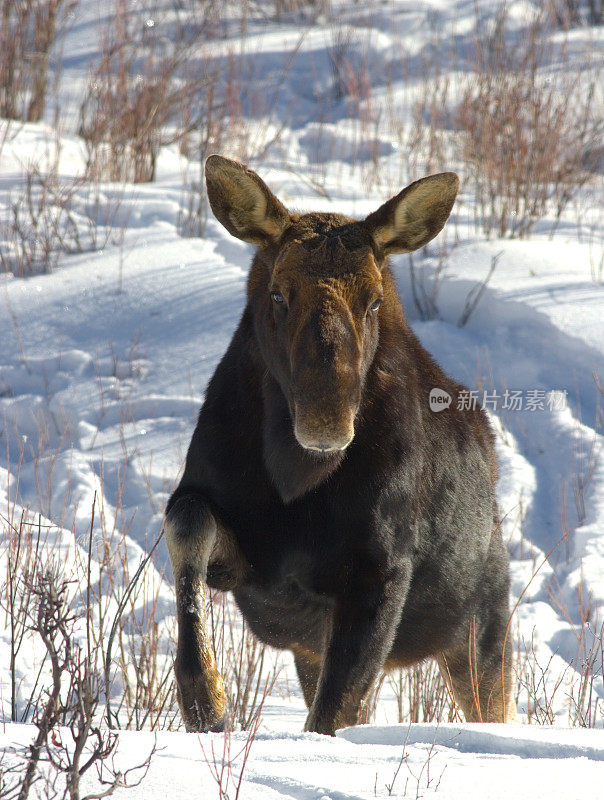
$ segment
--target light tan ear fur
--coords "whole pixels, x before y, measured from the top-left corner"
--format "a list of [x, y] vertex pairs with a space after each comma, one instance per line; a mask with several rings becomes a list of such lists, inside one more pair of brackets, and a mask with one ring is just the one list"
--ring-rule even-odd
[[205, 169], [208, 198], [213, 212], [217, 219], [233, 236], [259, 246], [265, 246], [278, 239], [290, 223], [290, 214], [280, 201], [276, 198], [257, 174], [242, 164], [218, 155], [210, 155], [206, 162]]
[[459, 179], [453, 172], [447, 172], [424, 178], [413, 183], [366, 218], [364, 222], [378, 248], [386, 255], [394, 253], [410, 252], [419, 248], [426, 244], [440, 232], [449, 217], [459, 186]]

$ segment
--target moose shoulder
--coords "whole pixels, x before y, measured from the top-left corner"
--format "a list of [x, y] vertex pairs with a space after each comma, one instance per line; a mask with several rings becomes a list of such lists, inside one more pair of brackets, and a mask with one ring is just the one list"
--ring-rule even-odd
[[[456, 397], [465, 388], [450, 379], [426, 352], [408, 327], [388, 264], [389, 254], [412, 251], [426, 244], [444, 227], [459, 185], [454, 173], [435, 175], [413, 183], [361, 222], [334, 213], [291, 214], [253, 171], [218, 155], [206, 161], [207, 190], [213, 213], [232, 235], [258, 246], [248, 281], [247, 301], [239, 326], [209, 385], [189, 449], [184, 474], [166, 509], [165, 532], [176, 585], [179, 635], [175, 668], [180, 706], [187, 730], [218, 730], [225, 724], [227, 703], [206, 627], [203, 584], [232, 592], [249, 626], [264, 643], [291, 650], [309, 712], [305, 730], [333, 734], [337, 728], [357, 723], [364, 701], [381, 669], [407, 665], [434, 656], [468, 720], [501, 721], [512, 716], [510, 648], [503, 645], [508, 618], [509, 563], [497, 523], [493, 437], [483, 410], [459, 411]], [[434, 387], [453, 399], [439, 414], [430, 410], [429, 395]]]

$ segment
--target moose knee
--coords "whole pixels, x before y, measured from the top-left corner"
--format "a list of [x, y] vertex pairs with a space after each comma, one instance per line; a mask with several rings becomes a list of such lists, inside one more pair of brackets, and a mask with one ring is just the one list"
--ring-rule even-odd
[[166, 516], [164, 528], [168, 550], [174, 573], [176, 578], [185, 568], [193, 569], [204, 574], [216, 537], [217, 528], [215, 520], [206, 502], [200, 497], [189, 494], [183, 494], [170, 502]]

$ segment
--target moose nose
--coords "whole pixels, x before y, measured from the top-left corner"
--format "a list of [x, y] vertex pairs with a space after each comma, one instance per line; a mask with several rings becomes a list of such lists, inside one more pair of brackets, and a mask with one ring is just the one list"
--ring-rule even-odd
[[353, 409], [338, 419], [326, 419], [322, 414], [303, 409], [296, 403], [295, 410], [294, 435], [300, 445], [305, 449], [326, 454], [344, 450], [351, 442], [354, 436], [354, 416]]
[[349, 435], [335, 439], [326, 439], [322, 441], [317, 441], [304, 436], [296, 430], [295, 432], [296, 438], [300, 445], [305, 449], [326, 454], [345, 450], [352, 440], [353, 435]]

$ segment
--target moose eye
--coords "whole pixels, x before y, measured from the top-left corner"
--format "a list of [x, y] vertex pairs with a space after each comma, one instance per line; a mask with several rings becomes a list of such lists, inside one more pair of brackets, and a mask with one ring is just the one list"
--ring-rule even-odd
[[278, 304], [283, 304], [284, 302], [284, 298], [282, 294], [276, 291], [271, 291], [270, 294], [273, 301]]
[[370, 305], [369, 310], [373, 312], [377, 311], [382, 303], [382, 298], [378, 298]]

